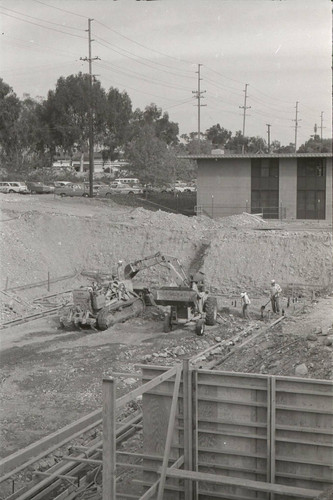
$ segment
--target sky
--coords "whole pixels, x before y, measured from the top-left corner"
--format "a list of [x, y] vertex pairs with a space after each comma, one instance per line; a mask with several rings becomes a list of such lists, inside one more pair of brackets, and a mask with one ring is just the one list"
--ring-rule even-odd
[[[88, 57], [88, 19], [91, 19], [92, 72], [107, 92], [112, 87], [128, 93], [134, 110], [154, 103], [179, 125], [180, 135], [198, 131], [200, 110], [200, 131], [205, 132], [209, 127], [218, 124], [234, 133], [243, 129], [245, 99], [246, 95], [245, 136], [263, 136], [267, 141], [269, 129], [271, 141], [278, 140], [284, 145], [294, 142], [297, 105], [297, 147], [309, 139], [317, 124], [317, 133], [325, 138], [332, 137], [331, 125], [332, 121], [332, 17], [330, 0], [158, 0], [154, 1], [122, 0], [0, 0], [0, 57], [1, 77], [21, 99], [28, 93], [32, 98], [41, 97], [45, 99], [49, 90], [55, 90], [58, 78], [88, 71], [88, 63], [82, 59]], [[200, 83], [201, 107], [197, 98]]]

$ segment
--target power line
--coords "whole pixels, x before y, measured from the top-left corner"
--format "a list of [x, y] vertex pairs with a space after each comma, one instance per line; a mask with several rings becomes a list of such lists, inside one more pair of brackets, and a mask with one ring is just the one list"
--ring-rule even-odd
[[111, 28], [103, 23], [99, 22], [101, 21], [95, 21], [99, 24], [104, 27], [108, 29], [112, 32], [129, 41], [141, 47], [156, 53], [177, 61], [178, 62], [184, 62], [188, 64], [193, 64], [195, 63], [189, 61], [183, 60], [179, 58], [174, 57], [167, 54], [159, 51], [150, 47], [148, 47], [130, 38]]
[[77, 16], [83, 18], [87, 20], [88, 19], [87, 16], [86, 16], [64, 9], [47, 4], [39, 0], [32, 0], [38, 3], [48, 7], [51, 8]]
[[118, 72], [128, 76], [133, 77], [134, 76], [140, 80], [150, 83], [159, 85], [164, 87], [182, 91], [184, 91], [188, 92], [188, 88], [187, 87], [177, 86], [163, 82], [163, 81], [151, 78], [146, 78], [141, 75], [143, 74], [133, 71], [127, 71], [112, 63], [103, 60], [103, 63], [98, 63], [98, 67], [99, 66], [106, 69], [117, 68]]
[[[159, 71], [167, 72], [168, 74], [172, 74], [176, 76], [180, 76], [184, 78], [192, 78], [187, 75], [182, 75], [179, 73], [171, 73], [171, 72], [164, 69], [158, 68], [155, 67], [150, 65], [151, 64], [162, 66], [169, 69], [174, 69], [169, 66], [159, 63], [150, 60], [144, 57], [140, 56], [139, 55], [139, 59], [142, 59], [149, 62], [150, 64], [145, 63], [139, 60], [138, 59], [137, 57], [133, 57], [133, 53], [122, 48], [111, 44], [111, 43], [97, 36], [95, 36], [96, 42], [102, 46], [103, 46], [114, 52], [130, 59], [133, 60], [138, 63]], [[131, 55], [128, 55], [124, 54], [116, 50], [114, 47], [118, 48], [120, 50], [129, 54]], [[110, 45], [110, 47], [106, 46], [98, 40], [102, 40], [105, 43], [109, 45]]]
[[[2, 15], [13, 18], [26, 23], [34, 25], [39, 27], [57, 32], [68, 35], [73, 37], [78, 38], [84, 39], [84, 37], [82, 36], [71, 33], [53, 28], [49, 26], [44, 26], [38, 23], [31, 21], [19, 18], [10, 14], [3, 12]], [[0, 7], [1, 9], [1, 5]]]
[[[63, 28], [64, 26], [63, 24], [57, 23], [43, 19], [33, 16], [11, 9], [1, 6], [0, 5], [1, 8], [11, 12], [15, 13], [24, 17], [28, 17], [32, 19], [46, 23], [52, 24], [56, 26], [59, 26]], [[85, 30], [75, 27], [66, 25], [66, 28], [81, 31], [83, 32]]]

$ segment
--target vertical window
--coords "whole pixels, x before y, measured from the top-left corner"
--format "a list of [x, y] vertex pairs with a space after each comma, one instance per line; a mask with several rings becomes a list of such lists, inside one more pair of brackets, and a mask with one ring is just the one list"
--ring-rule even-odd
[[264, 218], [278, 218], [279, 214], [279, 208], [278, 204], [279, 196], [279, 158], [254, 158], [251, 162], [251, 207], [252, 213], [263, 213]]
[[324, 158], [298, 158], [297, 165], [297, 219], [325, 219], [326, 189], [326, 163]]

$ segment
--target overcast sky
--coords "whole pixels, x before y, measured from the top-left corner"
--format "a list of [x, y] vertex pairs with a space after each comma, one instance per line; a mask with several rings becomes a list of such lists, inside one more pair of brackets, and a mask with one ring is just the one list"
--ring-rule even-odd
[[321, 123], [324, 137], [331, 137], [331, 82], [332, 20], [330, 0], [161, 0], [153, 1], [117, 0], [0, 0], [1, 26], [1, 43], [0, 50], [1, 76], [21, 99], [26, 92], [32, 97], [41, 96], [46, 99], [48, 90], [55, 88], [58, 77], [88, 71], [88, 64], [80, 59], [88, 56], [88, 18], [92, 18], [92, 56], [101, 58], [93, 62], [93, 71], [106, 91], [112, 86], [129, 94], [133, 107], [142, 109], [152, 102], [169, 114], [170, 120], [178, 122], [181, 134], [198, 130], [198, 110], [194, 92], [198, 89], [198, 64], [200, 64], [202, 100], [200, 130], [204, 131], [217, 123], [235, 133], [243, 128], [244, 88], [247, 83], [247, 113], [245, 125], [245, 136], [259, 135], [267, 139], [267, 124], [270, 124], [271, 140], [280, 140], [283, 145], [294, 141], [296, 101], [299, 112], [298, 146], [309, 138], [317, 123], [319, 136]]

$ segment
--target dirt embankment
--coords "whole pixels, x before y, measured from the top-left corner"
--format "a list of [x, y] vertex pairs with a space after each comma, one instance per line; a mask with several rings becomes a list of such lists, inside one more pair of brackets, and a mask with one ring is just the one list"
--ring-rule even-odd
[[[151, 212], [140, 208], [134, 209], [120, 207], [111, 202], [105, 203], [99, 200], [63, 200], [48, 198], [23, 199], [18, 196], [9, 200], [3, 199], [2, 203], [0, 260], [1, 288], [10, 287], [47, 279], [48, 272], [52, 278], [69, 274], [76, 270], [89, 269], [109, 270], [119, 259], [128, 262], [159, 252], [177, 257], [188, 271], [200, 269], [205, 272], [208, 283], [225, 293], [235, 293], [244, 287], [251, 291], [267, 289], [272, 276], [284, 286], [295, 284], [326, 286], [332, 283], [332, 236], [330, 231], [288, 231], [288, 226], [279, 226], [267, 232], [267, 224], [247, 215], [234, 216], [213, 221], [205, 217], [188, 217], [159, 211]], [[140, 273], [140, 280], [153, 284], [160, 284], [170, 279], [159, 266]]]

